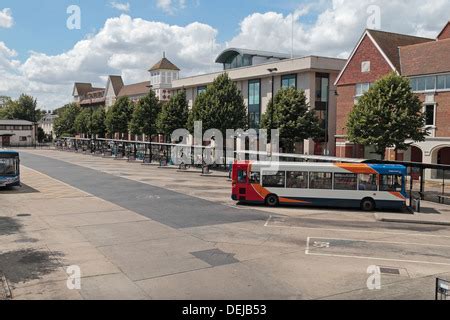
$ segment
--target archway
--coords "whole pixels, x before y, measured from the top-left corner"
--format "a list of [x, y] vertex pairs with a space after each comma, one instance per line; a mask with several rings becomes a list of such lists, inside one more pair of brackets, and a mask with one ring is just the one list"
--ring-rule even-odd
[[423, 153], [421, 149], [415, 146], [411, 146], [411, 162], [423, 163]]
[[[442, 145], [433, 149], [431, 153], [432, 163], [437, 164], [450, 165], [450, 145]], [[443, 177], [443, 172], [440, 170], [432, 170], [432, 178], [435, 179], [442, 179]], [[450, 171], [446, 171], [445, 173], [445, 177], [446, 179], [450, 179]]]
[[450, 165], [450, 147], [444, 147], [438, 151], [437, 159], [437, 163], [439, 164]]

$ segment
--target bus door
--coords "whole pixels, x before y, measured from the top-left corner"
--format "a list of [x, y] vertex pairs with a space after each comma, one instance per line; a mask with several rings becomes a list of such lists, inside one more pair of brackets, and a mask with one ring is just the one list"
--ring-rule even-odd
[[245, 201], [247, 197], [248, 175], [248, 165], [235, 165], [235, 171], [233, 175], [233, 184], [234, 182], [233, 190], [234, 188], [233, 193], [237, 201]]

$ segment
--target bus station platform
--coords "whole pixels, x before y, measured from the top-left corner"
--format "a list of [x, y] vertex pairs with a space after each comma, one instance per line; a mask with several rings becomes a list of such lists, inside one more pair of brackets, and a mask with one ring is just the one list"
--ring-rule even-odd
[[383, 222], [404, 223], [420, 224], [431, 225], [435, 225], [450, 226], [450, 206], [445, 204], [441, 204], [433, 202], [427, 201], [421, 201], [421, 205], [420, 212], [414, 212], [414, 214], [407, 212], [403, 213], [377, 212], [374, 214], [376, 219]]

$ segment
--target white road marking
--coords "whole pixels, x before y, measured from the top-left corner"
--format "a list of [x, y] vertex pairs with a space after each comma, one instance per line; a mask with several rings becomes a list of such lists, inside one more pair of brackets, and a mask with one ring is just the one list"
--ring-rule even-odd
[[332, 257], [349, 258], [362, 259], [373, 260], [390, 261], [397, 262], [418, 263], [422, 264], [441, 265], [450, 266], [450, 263], [431, 262], [427, 261], [408, 260], [396, 259], [384, 258], [365, 256], [351, 256], [345, 255], [331, 254], [311, 253], [308, 252], [307, 255], [318, 256], [327, 256]]
[[[450, 266], [450, 263], [436, 262], [425, 261], [415, 260], [410, 260], [387, 258], [367, 256], [347, 255], [325, 253], [311, 253], [309, 249], [309, 244], [311, 239], [317, 239], [338, 240], [360, 242], [388, 243], [395, 244], [421, 245], [425, 245], [427, 244], [422, 244], [399, 242], [389, 242], [369, 240], [364, 240], [342, 239], [329, 238], [317, 237], [307, 237], [307, 247], [305, 251], [305, 255], [316, 256], [334, 257], [341, 258], [375, 260], [384, 261], [399, 262], [414, 263], [435, 265], [439, 265]], [[427, 246], [444, 247], [450, 247], [443, 245], [429, 245]]]
[[324, 231], [343, 232], [347, 233], [351, 232], [360, 233], [365, 233], [384, 234], [397, 235], [410, 236], [414, 236], [440, 238], [450, 238], [450, 236], [442, 235], [430, 235], [418, 233], [407, 233], [384, 231], [357, 230], [345, 229], [322, 228], [318, 227], [317, 228], [309, 227], [289, 226], [269, 225], [269, 220], [265, 223], [265, 227], [273, 228], [300, 229], [309, 230]]
[[450, 245], [427, 244], [421, 243], [405, 242], [385, 241], [372, 240], [356, 239], [333, 238], [326, 237], [309, 237], [313, 239], [328, 240], [348, 241], [357, 242], [367, 242], [376, 243], [391, 244], [412, 245], [421, 246], [442, 247], [449, 247], [450, 249]]
[[268, 225], [271, 219], [272, 219], [272, 215], [270, 215], [264, 226], [264, 227], [268, 227]]

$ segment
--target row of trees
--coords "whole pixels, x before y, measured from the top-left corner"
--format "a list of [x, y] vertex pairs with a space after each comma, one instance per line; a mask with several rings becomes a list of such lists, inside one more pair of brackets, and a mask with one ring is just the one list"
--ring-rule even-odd
[[[189, 110], [184, 90], [176, 94], [166, 103], [161, 103], [152, 91], [135, 104], [126, 97], [120, 98], [106, 113], [101, 107], [97, 110], [82, 109], [74, 103], [59, 109], [59, 116], [55, 124], [55, 133], [59, 136], [67, 135], [71, 136], [77, 133], [103, 136], [118, 133], [123, 136], [128, 134], [152, 136], [162, 134], [169, 138], [173, 131], [180, 128], [186, 128], [193, 133], [194, 121], [203, 121], [203, 131], [214, 128], [220, 130], [224, 136], [227, 129], [248, 129], [247, 109], [242, 96], [236, 85], [226, 73], [215, 79], [205, 92], [197, 97], [191, 110]], [[407, 149], [409, 145], [404, 141], [423, 141], [428, 133], [424, 128], [425, 118], [420, 100], [412, 91], [408, 79], [394, 74], [390, 74], [372, 85], [369, 91], [361, 97], [349, 116], [347, 125], [348, 139], [352, 142], [367, 146], [374, 146], [377, 153], [384, 157], [385, 148]], [[304, 91], [293, 88], [286, 88], [278, 91], [262, 118], [261, 127], [268, 130], [280, 129], [280, 143], [285, 151], [292, 152], [295, 148], [295, 142], [310, 138], [321, 139], [325, 136], [325, 132], [314, 110], [309, 107]]]
[[184, 91], [173, 96], [169, 102], [163, 104], [159, 101], [152, 90], [149, 94], [142, 98], [135, 104], [127, 97], [121, 97], [115, 103], [107, 112], [102, 108], [98, 108], [94, 110], [87, 108], [81, 108], [75, 103], [69, 104], [58, 110], [59, 117], [55, 120], [54, 129], [57, 137], [70, 136], [77, 134], [94, 135], [102, 137], [107, 134], [111, 135], [120, 134], [122, 138], [129, 133], [136, 135], [141, 135], [145, 134], [148, 137], [159, 134], [163, 134], [170, 137], [170, 135], [175, 129], [187, 127], [188, 115], [189, 110]]
[[[202, 121], [203, 131], [210, 129], [219, 129], [225, 137], [226, 129], [248, 129], [248, 123], [247, 109], [242, 95], [236, 85], [226, 73], [216, 78], [206, 91], [197, 97], [190, 111], [184, 89], [176, 94], [167, 103], [161, 103], [152, 91], [135, 104], [126, 97], [119, 98], [113, 106], [105, 113], [102, 107], [94, 111], [87, 109], [83, 109], [75, 104], [67, 105], [59, 110], [59, 117], [54, 125], [57, 136], [81, 134], [102, 136], [106, 134], [112, 135], [118, 133], [123, 137], [130, 133], [134, 135], [140, 135], [144, 134], [148, 137], [161, 134], [169, 138], [175, 129], [186, 128], [192, 133], [195, 121]], [[315, 114], [308, 106], [304, 92], [291, 88], [280, 90], [269, 107], [263, 118], [262, 128], [269, 129], [280, 129], [281, 143], [285, 150], [293, 151], [295, 142], [310, 138], [323, 137], [323, 131]]]

